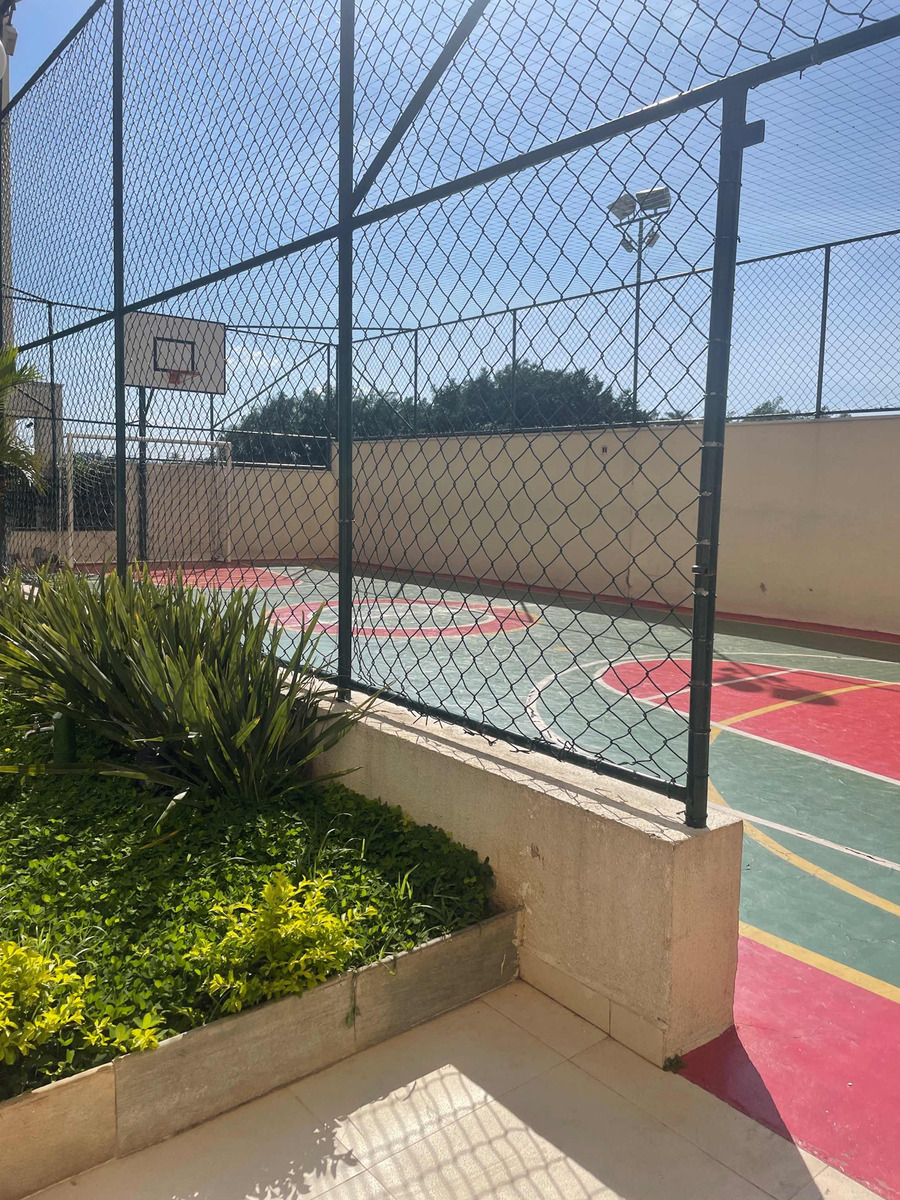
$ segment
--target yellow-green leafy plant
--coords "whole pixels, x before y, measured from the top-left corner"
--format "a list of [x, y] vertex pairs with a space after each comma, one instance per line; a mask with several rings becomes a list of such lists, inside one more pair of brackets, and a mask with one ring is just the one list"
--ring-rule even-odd
[[361, 915], [371, 915], [374, 910], [368, 907], [363, 914], [352, 909], [338, 916], [327, 908], [326, 893], [333, 888], [333, 877], [325, 875], [293, 885], [283, 872], [274, 873], [257, 900], [212, 909], [214, 933], [203, 936], [187, 957], [200, 979], [199, 988], [210, 996], [220, 1011], [235, 1012], [259, 1002], [301, 992], [344, 970], [361, 945], [353, 932], [354, 923]]
[[2, 940], [0, 944], [0, 1062], [10, 1067], [48, 1042], [70, 1040], [85, 1021], [84, 981], [77, 971], [74, 963], [53, 953], [47, 953], [37, 946]]

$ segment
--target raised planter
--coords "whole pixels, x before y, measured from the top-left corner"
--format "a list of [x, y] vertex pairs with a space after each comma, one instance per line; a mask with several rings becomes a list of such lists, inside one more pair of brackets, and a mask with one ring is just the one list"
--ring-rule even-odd
[[503, 913], [460, 932], [340, 976], [312, 990], [230, 1016], [164, 1041], [156, 1050], [122, 1056], [111, 1063], [0, 1103], [0, 1200], [17, 1200], [114, 1157], [127, 1155], [327, 1066], [469, 1001], [512, 980], [517, 974], [518, 911]]

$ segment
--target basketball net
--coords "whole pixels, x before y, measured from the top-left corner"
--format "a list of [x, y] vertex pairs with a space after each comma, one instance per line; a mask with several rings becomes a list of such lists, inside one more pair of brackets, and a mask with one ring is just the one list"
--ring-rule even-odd
[[168, 382], [170, 387], [179, 387], [184, 381], [197, 375], [199, 372], [192, 370], [170, 370], [168, 374]]

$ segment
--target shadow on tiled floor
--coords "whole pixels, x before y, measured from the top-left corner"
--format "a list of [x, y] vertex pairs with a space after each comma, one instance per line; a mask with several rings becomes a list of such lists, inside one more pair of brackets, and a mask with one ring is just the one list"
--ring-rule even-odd
[[148, 1150], [101, 1167], [40, 1194], [42, 1200], [288, 1200], [326, 1195], [332, 1200], [487, 1200], [585, 1200], [589, 1197], [628, 1200], [859, 1200], [872, 1194], [690, 1083], [654, 1068], [527, 985], [518, 983]]

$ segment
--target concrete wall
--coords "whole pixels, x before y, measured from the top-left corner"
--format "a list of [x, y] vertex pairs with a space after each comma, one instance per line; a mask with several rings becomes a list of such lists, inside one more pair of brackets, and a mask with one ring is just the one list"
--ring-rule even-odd
[[[150, 462], [146, 465], [148, 557], [151, 562], [211, 563], [252, 559], [270, 562], [337, 557], [337, 476], [331, 472], [248, 465], [234, 465], [229, 487], [223, 466], [192, 462]], [[31, 563], [39, 551], [69, 557], [69, 532], [13, 530], [9, 537], [10, 551]], [[114, 530], [75, 530], [73, 545], [76, 564], [94, 564], [112, 560], [116, 552]], [[127, 517], [130, 555], [138, 555], [137, 465], [128, 463]]]
[[[690, 602], [700, 429], [695, 427], [360, 443], [356, 450], [357, 506], [356, 555], [361, 562], [682, 605]], [[719, 607], [724, 612], [900, 634], [900, 555], [892, 550], [900, 523], [900, 418], [891, 416], [837, 420], [735, 423], [727, 430], [720, 552]]]
[[699, 430], [695, 427], [644, 428], [550, 434], [439, 438], [358, 443], [355, 452], [355, 551], [358, 561], [405, 570], [421, 570], [595, 594], [612, 594], [672, 604], [685, 603], [691, 594], [696, 485], [699, 468]]
[[[698, 426], [503, 436], [458, 437], [361, 442], [355, 447], [355, 552], [358, 563], [678, 605], [690, 604], [700, 433]], [[838, 420], [736, 423], [727, 430], [720, 558], [719, 607], [723, 612], [900, 634], [900, 555], [892, 550], [900, 520], [900, 417], [857, 418]], [[229, 502], [232, 558], [242, 560], [336, 559], [337, 552], [337, 457], [334, 472], [235, 465]], [[152, 558], [158, 561], [221, 561], [227, 548], [221, 468], [200, 464], [151, 464], [147, 475]], [[76, 534], [77, 561], [97, 562], [114, 548], [111, 534]], [[11, 550], [46, 544], [53, 534], [11, 534]]]
[[713, 812], [708, 830], [687, 829], [681, 805], [641, 788], [477, 738], [436, 720], [419, 718], [395, 706], [381, 703], [332, 750], [314, 761], [319, 772], [349, 769], [348, 785], [372, 797], [382, 797], [401, 806], [414, 821], [434, 824], [490, 860], [497, 882], [497, 898], [504, 907], [524, 907], [519, 969], [524, 978], [657, 1065], [709, 1040], [731, 1026], [737, 948], [742, 824], [729, 814]]
[[900, 634], [900, 466], [900, 416], [805, 421], [784, 421], [730, 425], [726, 441], [720, 556], [719, 606], [722, 611]]
[[291, 561], [298, 559], [337, 558], [337, 474], [330, 471], [234, 465], [231, 516], [233, 557], [240, 560]]

